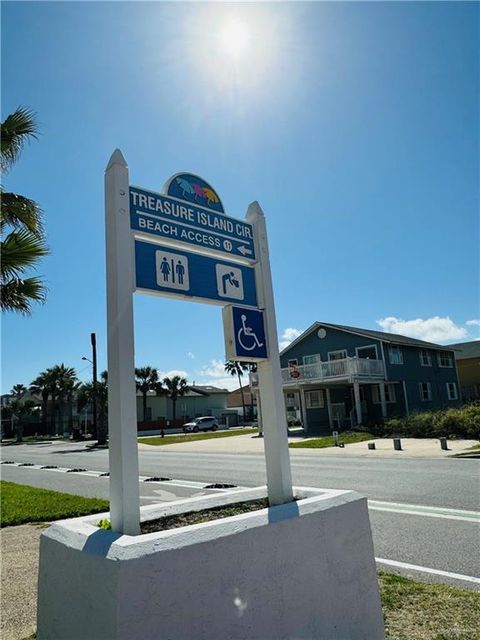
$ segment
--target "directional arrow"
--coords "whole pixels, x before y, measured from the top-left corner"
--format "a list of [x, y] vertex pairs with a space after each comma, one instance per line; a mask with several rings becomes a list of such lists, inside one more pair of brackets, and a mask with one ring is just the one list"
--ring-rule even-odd
[[243, 246], [238, 247], [238, 251], [244, 256], [253, 254], [252, 253], [252, 250], [242, 245]]

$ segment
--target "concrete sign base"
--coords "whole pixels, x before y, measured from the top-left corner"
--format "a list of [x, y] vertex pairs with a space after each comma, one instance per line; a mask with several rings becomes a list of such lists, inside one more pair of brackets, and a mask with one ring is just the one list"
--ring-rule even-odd
[[[296, 501], [241, 515], [166, 531], [136, 536], [123, 535], [97, 528], [96, 524], [108, 513], [58, 522], [41, 535], [37, 640], [201, 640], [279, 640], [283, 639], [362, 640], [383, 640], [384, 631], [366, 499], [353, 492], [294, 487]], [[266, 486], [253, 489], [237, 490], [140, 508], [142, 521], [265, 497]]]

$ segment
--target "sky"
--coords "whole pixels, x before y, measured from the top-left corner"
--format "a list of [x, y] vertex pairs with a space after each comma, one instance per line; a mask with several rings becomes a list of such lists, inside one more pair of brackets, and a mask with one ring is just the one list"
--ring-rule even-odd
[[[130, 183], [158, 192], [169, 177], [182, 170], [202, 176], [220, 195], [228, 215], [243, 219], [249, 203], [257, 199], [266, 213], [280, 347], [284, 347], [316, 320], [389, 331], [445, 344], [479, 338], [479, 5], [473, 2], [267, 3], [60, 2], [4, 2], [2, 8], [2, 120], [20, 104], [35, 110], [41, 135], [26, 146], [17, 164], [1, 181], [6, 189], [34, 198], [43, 208], [50, 255], [37, 268], [49, 288], [47, 304], [35, 307], [30, 318], [7, 313], [2, 319], [2, 394], [18, 383], [28, 384], [41, 370], [62, 362], [76, 369], [81, 380], [90, 378], [90, 331], [97, 334], [99, 369], [106, 368], [106, 313], [103, 173], [113, 149], [120, 148], [129, 165]], [[236, 387], [236, 380], [226, 375], [221, 307], [134, 294], [136, 366], [155, 365], [162, 374], [182, 371], [191, 383]]]

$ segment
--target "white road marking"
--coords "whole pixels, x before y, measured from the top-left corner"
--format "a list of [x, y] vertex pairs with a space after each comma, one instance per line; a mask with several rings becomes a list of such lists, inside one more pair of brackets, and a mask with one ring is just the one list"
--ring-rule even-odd
[[469, 582], [480, 585], [480, 578], [455, 573], [411, 564], [382, 558], [375, 558], [377, 563], [389, 566], [416, 571], [449, 578], [462, 581]]
[[382, 501], [368, 500], [368, 506], [370, 510], [374, 510], [397, 513], [428, 517], [432, 517], [469, 522], [480, 524], [480, 513], [475, 511], [460, 510], [437, 507], [389, 502]]

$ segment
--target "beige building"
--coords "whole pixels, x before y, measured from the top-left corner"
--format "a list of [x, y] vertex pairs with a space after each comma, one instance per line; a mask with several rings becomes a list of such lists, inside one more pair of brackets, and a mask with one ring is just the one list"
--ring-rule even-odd
[[462, 399], [465, 402], [480, 401], [480, 340], [473, 341], [449, 345], [449, 347], [455, 349], [455, 358], [457, 367]]

